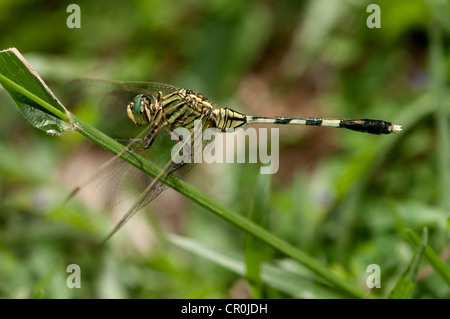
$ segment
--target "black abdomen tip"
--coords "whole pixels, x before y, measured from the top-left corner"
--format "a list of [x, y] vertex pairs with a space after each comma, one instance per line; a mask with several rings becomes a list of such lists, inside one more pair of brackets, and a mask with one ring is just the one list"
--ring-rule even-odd
[[359, 119], [355, 120], [341, 120], [340, 126], [348, 129], [360, 132], [364, 132], [372, 134], [389, 134], [401, 130], [401, 128], [397, 129], [395, 127], [399, 127], [390, 122], [380, 120], [364, 119]]

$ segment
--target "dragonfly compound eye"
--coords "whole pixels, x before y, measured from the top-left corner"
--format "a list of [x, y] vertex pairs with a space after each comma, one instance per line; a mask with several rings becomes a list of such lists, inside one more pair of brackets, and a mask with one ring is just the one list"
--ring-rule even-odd
[[127, 109], [127, 114], [130, 119], [138, 126], [144, 125], [149, 123], [148, 113], [148, 109], [151, 102], [149, 98], [146, 95], [142, 94], [138, 94], [133, 100], [133, 101], [128, 104]]

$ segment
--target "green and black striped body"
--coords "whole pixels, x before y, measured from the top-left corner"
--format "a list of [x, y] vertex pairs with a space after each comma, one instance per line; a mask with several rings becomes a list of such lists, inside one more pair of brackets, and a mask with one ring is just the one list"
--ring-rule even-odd
[[340, 128], [344, 128], [355, 131], [373, 134], [388, 134], [400, 131], [401, 127], [392, 123], [381, 120], [365, 119], [333, 119], [311, 118], [305, 118], [267, 117], [246, 116], [246, 124], [259, 124], [263, 123], [270, 124], [282, 124], [316, 126], [324, 126]]
[[[119, 82], [103, 81], [102, 84], [115, 88], [114, 93], [123, 93], [128, 99], [132, 93], [135, 98], [127, 105], [127, 116], [138, 126], [146, 126], [142, 133], [135, 138], [120, 141], [129, 143], [123, 151], [107, 163], [99, 172], [105, 172], [108, 167], [126, 151], [136, 151], [149, 149], [161, 130], [165, 129], [172, 133], [171, 137], [177, 139], [183, 149], [183, 154], [191, 154], [191, 161], [174, 161], [173, 158], [163, 167], [161, 171], [148, 185], [139, 197], [135, 204], [131, 207], [104, 241], [108, 240], [119, 229], [140, 209], [149, 203], [164, 189], [163, 184], [166, 178], [171, 174], [177, 173], [178, 178], [187, 171], [179, 169], [187, 163], [196, 163], [196, 135], [194, 134], [194, 141], [175, 131], [178, 128], [185, 128], [195, 133], [200, 119], [201, 129], [216, 128], [223, 132], [244, 126], [248, 124], [272, 124], [293, 125], [326, 126], [347, 129], [374, 134], [389, 134], [401, 131], [401, 126], [392, 123], [379, 120], [363, 119], [337, 119], [303, 118], [271, 117], [248, 116], [228, 108], [218, 108], [209, 100], [202, 95], [198, 94], [191, 90], [178, 88], [167, 84], [152, 82]], [[82, 187], [78, 187], [72, 192], [71, 196], [77, 193]], [[199, 146], [204, 147], [207, 142], [203, 142]], [[195, 152], [190, 152], [193, 146]]]
[[183, 127], [187, 129], [193, 129], [195, 120], [202, 119], [203, 128], [216, 128], [224, 132], [229, 129], [236, 128], [246, 124], [246, 116], [240, 113], [227, 108], [214, 108], [211, 102], [205, 97], [190, 90], [184, 89], [180, 89], [165, 96], [159, 93], [156, 97], [143, 94], [137, 95], [133, 101], [128, 105], [127, 110], [128, 117], [138, 126], [145, 125], [152, 123], [158, 127], [164, 127], [171, 131], [179, 127]]
[[156, 96], [141, 94], [137, 95], [134, 99], [127, 107], [127, 113], [129, 118], [138, 126], [152, 124], [159, 128], [163, 127], [171, 131], [179, 127], [183, 127], [187, 129], [193, 129], [195, 120], [202, 119], [202, 128], [216, 128], [223, 132], [249, 124], [272, 124], [295, 125], [324, 126], [349, 129], [354, 131], [363, 132], [374, 134], [388, 134], [401, 131], [401, 126], [386, 121], [369, 119], [333, 119], [311, 118], [267, 117], [252, 116], [248, 116], [228, 108], [215, 108], [209, 99], [188, 89], [178, 89], [171, 93], [163, 96], [161, 92]]

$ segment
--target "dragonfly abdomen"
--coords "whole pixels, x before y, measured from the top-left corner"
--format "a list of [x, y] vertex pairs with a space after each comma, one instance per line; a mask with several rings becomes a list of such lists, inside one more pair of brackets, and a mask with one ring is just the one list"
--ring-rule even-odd
[[393, 124], [393, 123], [380, 120], [366, 119], [333, 119], [311, 118], [300, 118], [278, 117], [270, 117], [248, 116], [246, 118], [246, 124], [274, 124], [318, 126], [324, 126], [349, 129], [354, 131], [370, 133], [371, 134], [386, 134], [401, 132], [401, 126]]
[[219, 129], [223, 132], [227, 131], [228, 129], [232, 129], [240, 127], [247, 124], [247, 116], [236, 111], [232, 110], [228, 108], [222, 108], [218, 109], [214, 109], [212, 112], [212, 127], [215, 127]]
[[401, 126], [393, 124], [393, 123], [380, 120], [367, 119], [363, 119], [353, 120], [344, 119], [340, 121], [339, 127], [346, 128], [354, 131], [371, 133], [372, 134], [385, 134], [396, 133], [401, 131]]

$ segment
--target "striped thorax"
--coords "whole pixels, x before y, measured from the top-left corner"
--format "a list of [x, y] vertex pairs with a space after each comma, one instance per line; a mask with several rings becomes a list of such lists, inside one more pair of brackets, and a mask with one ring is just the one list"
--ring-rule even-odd
[[159, 93], [156, 97], [150, 95], [140, 94], [135, 97], [127, 106], [127, 116], [138, 126], [147, 125], [151, 123], [160, 126], [167, 127], [170, 131], [180, 126], [189, 129], [193, 127], [194, 120], [202, 118], [204, 123], [205, 128], [209, 127], [216, 128], [224, 132], [229, 129], [235, 128], [246, 124], [246, 116], [240, 113], [227, 108], [214, 108], [211, 102], [203, 96], [191, 90], [183, 89], [177, 91], [164, 96]]

